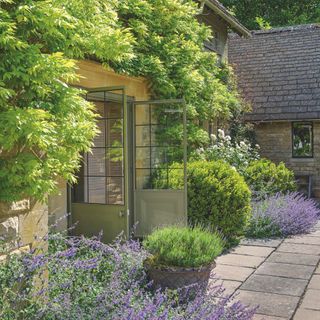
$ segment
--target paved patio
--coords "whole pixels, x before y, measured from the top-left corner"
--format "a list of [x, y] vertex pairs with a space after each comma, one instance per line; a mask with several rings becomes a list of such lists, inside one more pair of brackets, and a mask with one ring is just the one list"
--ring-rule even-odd
[[227, 293], [233, 295], [244, 303], [254, 306], [259, 305], [258, 312], [254, 319], [277, 320], [289, 319], [300, 320], [320, 320], [320, 224], [313, 233], [307, 235], [289, 238], [284, 240], [245, 240], [229, 253], [218, 258], [215, 272], [226, 289]]

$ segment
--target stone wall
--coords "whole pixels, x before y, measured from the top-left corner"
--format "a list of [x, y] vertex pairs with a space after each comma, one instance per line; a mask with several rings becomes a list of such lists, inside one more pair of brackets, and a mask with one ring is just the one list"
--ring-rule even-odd
[[255, 127], [257, 141], [261, 148], [261, 155], [277, 163], [281, 161], [285, 162], [286, 165], [294, 171], [296, 175], [312, 175], [312, 196], [316, 198], [320, 198], [320, 122], [313, 122], [314, 142], [314, 158], [292, 158], [292, 139], [291, 122], [258, 123]]
[[0, 202], [0, 238], [6, 242], [6, 249], [0, 251], [0, 261], [4, 259], [7, 252], [16, 252], [32, 249], [45, 250], [47, 246], [46, 242], [43, 238], [47, 235], [48, 229], [48, 208], [46, 204], [42, 204], [38, 202], [33, 202], [29, 200], [24, 200], [12, 203]]

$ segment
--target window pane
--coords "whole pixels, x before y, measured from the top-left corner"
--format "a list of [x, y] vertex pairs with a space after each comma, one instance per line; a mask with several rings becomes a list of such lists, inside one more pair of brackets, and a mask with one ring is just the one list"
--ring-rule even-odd
[[293, 156], [296, 157], [311, 157], [313, 156], [312, 135], [312, 124], [310, 123], [293, 123]]
[[98, 120], [97, 123], [97, 125], [99, 129], [100, 133], [95, 136], [94, 139], [94, 146], [97, 147], [105, 147], [105, 120]]
[[123, 204], [124, 202], [124, 179], [122, 178], [112, 177], [108, 177], [107, 180], [107, 204]]
[[123, 175], [123, 148], [108, 148], [106, 152], [106, 164], [107, 176], [118, 176], [122, 177]]
[[122, 147], [123, 143], [123, 120], [121, 119], [110, 119], [106, 121], [108, 121], [107, 128], [107, 146], [112, 147]]
[[89, 177], [88, 180], [88, 191], [89, 197], [88, 202], [91, 203], [106, 203], [106, 178], [104, 177]]
[[150, 124], [149, 123], [149, 106], [141, 105], [136, 105], [135, 109], [135, 113], [136, 121], [135, 120], [136, 125]]
[[140, 125], [142, 126], [136, 126], [136, 146], [146, 146], [150, 145], [150, 126]]
[[117, 118], [122, 118], [123, 116], [122, 109], [122, 103], [116, 102], [106, 102], [105, 117], [108, 118], [112, 118], [116, 119]]
[[137, 147], [136, 150], [136, 168], [150, 168], [150, 148], [148, 147]]
[[151, 170], [149, 169], [136, 169], [136, 189], [150, 189], [151, 187], [150, 183], [151, 178], [150, 176]]
[[92, 148], [92, 153], [88, 153], [88, 175], [91, 176], [104, 176], [106, 175], [105, 168], [105, 149], [103, 148]]

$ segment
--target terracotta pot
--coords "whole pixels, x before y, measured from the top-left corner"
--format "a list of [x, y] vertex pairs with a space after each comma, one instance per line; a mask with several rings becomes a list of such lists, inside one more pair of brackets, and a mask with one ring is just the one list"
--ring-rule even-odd
[[174, 267], [159, 267], [155, 266], [145, 263], [145, 267], [149, 278], [153, 283], [153, 287], [156, 289], [160, 288], [163, 289], [167, 288], [170, 289], [177, 289], [182, 288], [187, 286], [196, 285], [201, 288], [205, 290], [207, 287], [212, 269], [216, 266], [214, 260], [210, 265], [203, 266], [196, 268]]

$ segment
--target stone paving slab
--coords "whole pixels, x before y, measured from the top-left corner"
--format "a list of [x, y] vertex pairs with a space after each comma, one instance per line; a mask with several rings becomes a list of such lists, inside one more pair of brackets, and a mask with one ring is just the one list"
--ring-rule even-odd
[[320, 266], [318, 266], [315, 272], [315, 274], [320, 274]]
[[223, 265], [217, 265], [217, 266], [213, 271], [216, 276], [216, 277], [220, 278], [224, 280], [230, 280], [239, 281], [243, 282], [244, 281], [253, 273], [255, 269], [246, 267], [233, 266]]
[[306, 236], [298, 236], [300, 237], [295, 237], [286, 239], [282, 242], [285, 243], [292, 243], [303, 244], [316, 245], [320, 245], [320, 237]]
[[258, 275], [254, 274], [245, 281], [240, 288], [241, 290], [254, 291], [268, 293], [272, 293], [280, 295], [298, 296], [302, 295], [308, 283], [307, 280], [280, 277], [272, 276]]
[[217, 264], [229, 265], [246, 267], [257, 268], [265, 259], [262, 257], [249, 256], [236, 254], [229, 254], [221, 256], [220, 257], [216, 259]]
[[286, 318], [279, 317], [273, 316], [268, 316], [261, 314], [255, 314], [253, 318], [253, 320], [286, 320]]
[[[315, 268], [314, 266], [295, 265], [289, 264], [279, 263], [265, 262], [256, 270], [255, 274], [266, 275], [285, 277], [291, 278], [302, 279], [310, 279]], [[320, 286], [320, 282], [319, 280], [319, 284]]]
[[[320, 290], [320, 275], [313, 275], [308, 286], [308, 289], [311, 289]], [[320, 291], [319, 290], [318, 295], [320, 295]]]
[[229, 296], [233, 295], [234, 292], [239, 288], [242, 283], [243, 282], [238, 281], [224, 280], [220, 280], [215, 283], [218, 285], [222, 285], [225, 290], [224, 293], [224, 295], [228, 295]]
[[241, 245], [237, 247], [230, 251], [230, 253], [236, 254], [253, 256], [258, 257], [262, 257], [264, 258], [270, 255], [275, 249], [276, 248], [274, 248], [259, 246]]
[[314, 245], [299, 244], [289, 243], [282, 243], [277, 249], [278, 252], [285, 252], [300, 253], [314, 255], [320, 255], [320, 246]]
[[268, 247], [275, 248], [279, 246], [283, 240], [284, 239], [242, 239], [240, 242], [241, 245], [245, 245], [258, 246]]
[[293, 318], [295, 320], [320, 320], [320, 311], [314, 310], [305, 309], [299, 308]]
[[316, 266], [318, 264], [320, 257], [315, 255], [310, 255], [295, 253], [277, 252], [277, 251], [272, 253], [266, 261], [268, 262], [283, 263], [293, 264], [300, 265]]
[[319, 290], [309, 289], [306, 292], [301, 305], [300, 307], [303, 309], [309, 309], [316, 310], [320, 310], [320, 294]]
[[257, 312], [264, 315], [281, 317], [287, 319], [291, 318], [297, 306], [299, 301], [299, 297], [290, 296], [251, 291], [239, 290], [237, 293], [236, 298], [244, 303], [254, 307], [258, 305], [259, 307]]

